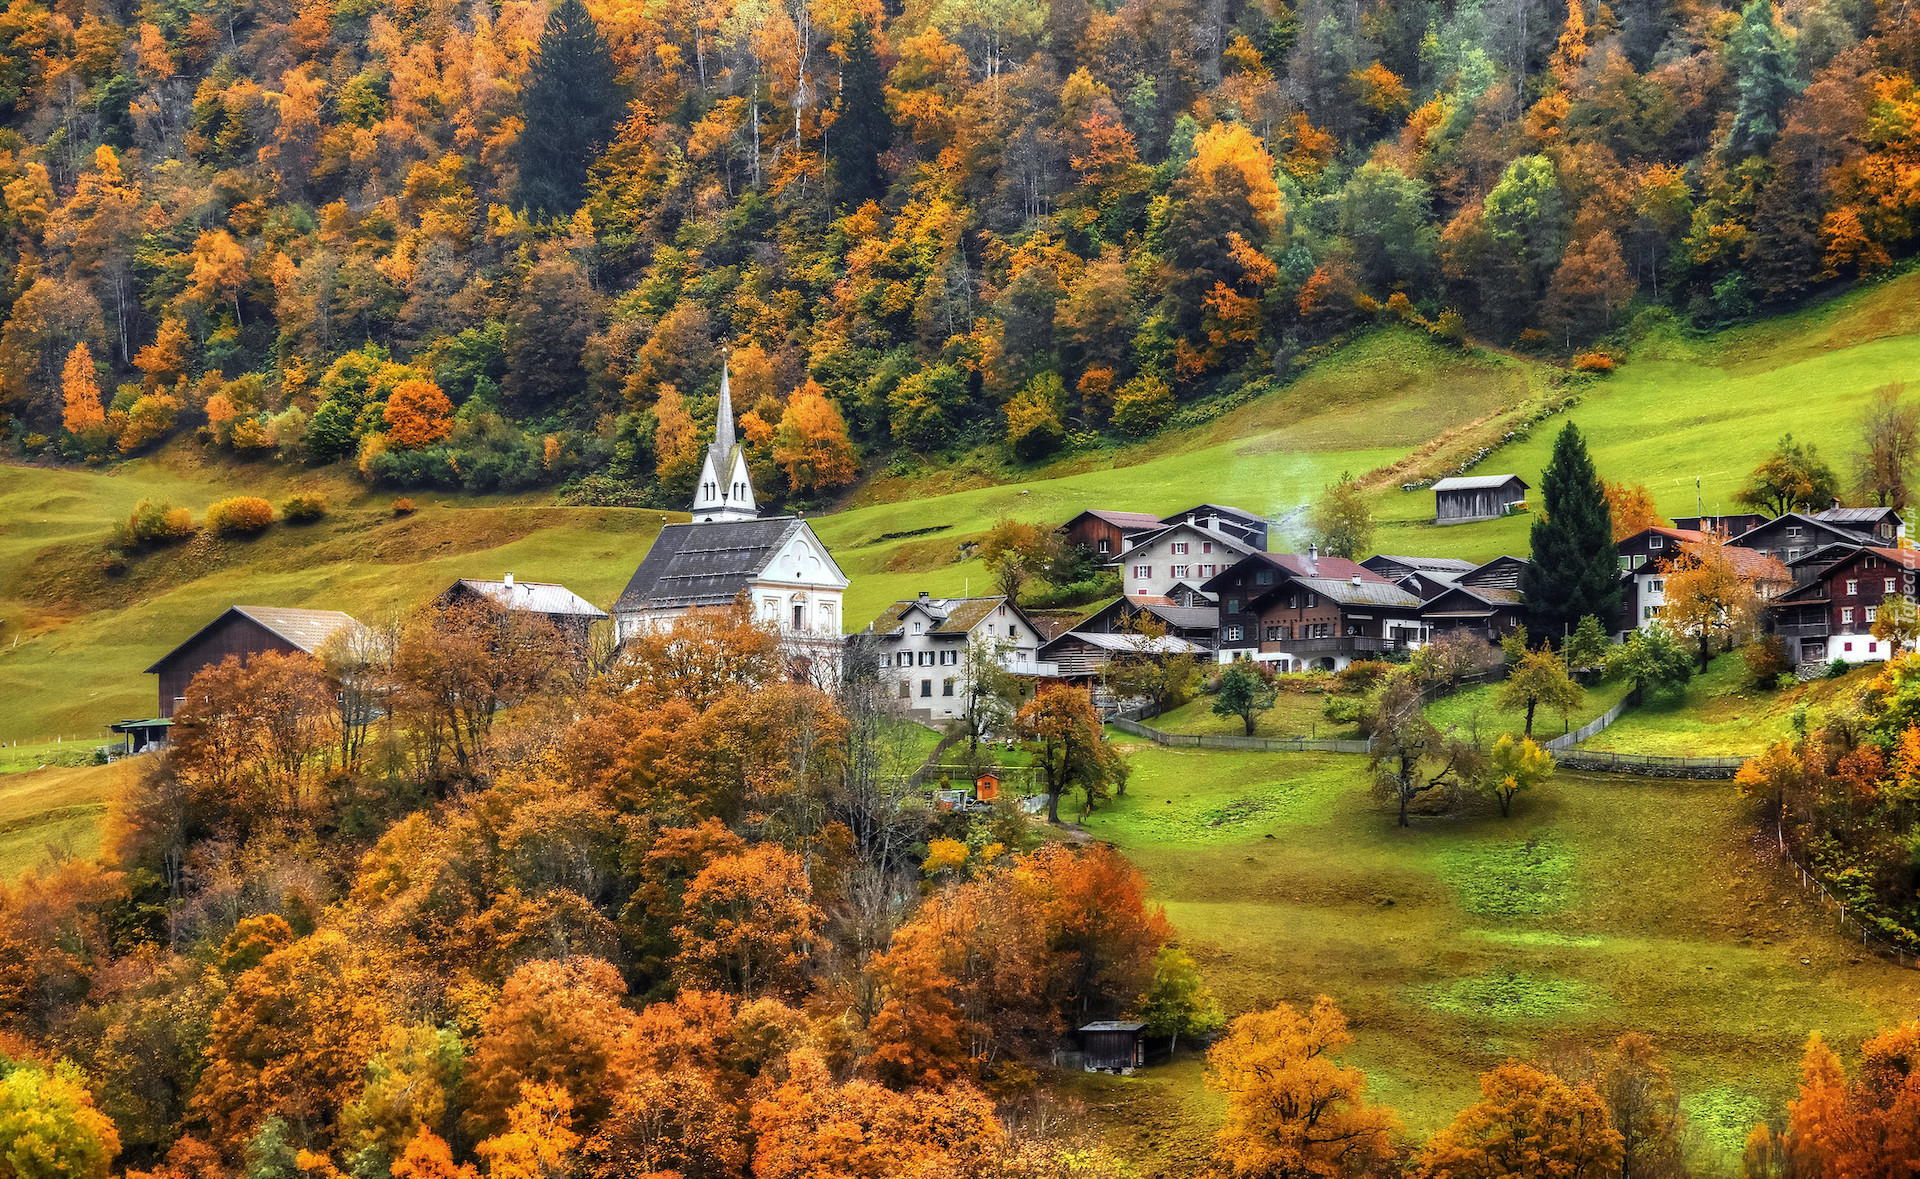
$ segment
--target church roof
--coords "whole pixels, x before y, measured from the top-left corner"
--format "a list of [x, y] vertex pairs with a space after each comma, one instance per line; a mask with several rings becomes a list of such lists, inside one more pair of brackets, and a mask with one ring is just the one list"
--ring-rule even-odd
[[768, 567], [791, 536], [807, 525], [796, 516], [732, 521], [674, 524], [665, 526], [612, 609], [616, 611], [675, 610], [692, 607], [728, 605]]

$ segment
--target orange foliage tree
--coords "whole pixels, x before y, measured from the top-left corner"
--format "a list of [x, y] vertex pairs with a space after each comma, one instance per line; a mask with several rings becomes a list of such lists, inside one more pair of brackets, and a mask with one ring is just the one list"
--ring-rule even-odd
[[715, 986], [741, 995], [798, 994], [805, 986], [809, 951], [821, 920], [804, 867], [799, 857], [777, 846], [759, 843], [739, 853], [716, 859], [702, 868], [685, 887], [682, 925], [674, 931], [681, 947], [675, 966], [679, 975], [695, 986]]
[[1481, 1076], [1482, 1100], [1462, 1111], [1452, 1123], [1432, 1138], [1419, 1158], [1415, 1173], [1423, 1179], [1491, 1179], [1496, 1176], [1555, 1175], [1573, 1179], [1600, 1179], [1619, 1174], [1622, 1138], [1610, 1125], [1606, 1105], [1590, 1084], [1571, 1085], [1551, 1073], [1511, 1060]]
[[858, 475], [857, 459], [840, 411], [811, 378], [790, 397], [773, 438], [773, 459], [783, 470], [796, 493], [832, 489], [852, 482]]
[[90, 443], [103, 441], [106, 421], [92, 357], [86, 342], [75, 343], [64, 364], [62, 383], [64, 406], [62, 425], [71, 433]]
[[447, 437], [452, 431], [452, 405], [440, 387], [432, 381], [418, 378], [400, 382], [393, 390], [386, 403], [384, 419], [388, 436], [395, 445], [410, 449], [419, 449]]
[[1613, 539], [1618, 542], [1662, 523], [1654, 508], [1651, 495], [1644, 484], [1621, 481], [1602, 480], [1603, 489], [1611, 514]]

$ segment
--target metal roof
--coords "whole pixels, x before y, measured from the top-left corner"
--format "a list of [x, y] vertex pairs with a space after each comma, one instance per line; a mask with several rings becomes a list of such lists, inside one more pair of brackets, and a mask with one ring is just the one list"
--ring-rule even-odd
[[574, 615], [597, 619], [607, 618], [606, 613], [562, 585], [549, 583], [462, 578], [456, 584], [488, 597], [505, 609], [552, 615]]
[[1150, 513], [1115, 511], [1100, 509], [1089, 509], [1082, 512], [1081, 516], [1092, 516], [1125, 530], [1158, 530], [1163, 524], [1161, 518]]
[[1170, 655], [1204, 652], [1208, 649], [1187, 639], [1172, 636], [1148, 637], [1137, 635], [1097, 632], [1068, 631], [1044, 646], [1050, 647], [1072, 640], [1079, 640], [1090, 646], [1121, 654]]
[[1143, 1030], [1145, 1026], [1144, 1022], [1130, 1021], [1100, 1021], [1084, 1025], [1077, 1030], [1081, 1032], [1103, 1032], [1112, 1031], [1116, 1032], [1137, 1031]]
[[1523, 488], [1531, 486], [1515, 474], [1500, 474], [1496, 475], [1451, 477], [1442, 479], [1432, 485], [1432, 490], [1439, 491], [1493, 489], [1503, 486], [1511, 481], [1518, 481]]
[[348, 626], [359, 627], [358, 621], [341, 611], [270, 607], [236, 606], [230, 607], [164, 655], [146, 670], [150, 674], [156, 673], [173, 655], [218, 624], [230, 614], [238, 614], [249, 619], [298, 649], [310, 653], [317, 651], [336, 631]]
[[1295, 581], [1305, 588], [1344, 605], [1362, 605], [1390, 607], [1419, 608], [1421, 599], [1394, 583], [1383, 580], [1375, 576], [1371, 578], [1295, 577]]
[[1364, 567], [1371, 567], [1366, 562], [1375, 560], [1394, 563], [1416, 571], [1429, 573], [1466, 572], [1478, 567], [1476, 563], [1468, 560], [1457, 558], [1377, 554], [1360, 563]]
[[1811, 513], [1811, 518], [1829, 523], [1844, 524], [1855, 522], [1876, 523], [1889, 516], [1899, 519], [1899, 514], [1896, 509], [1888, 507], [1839, 507]]
[[[745, 588], [762, 575], [792, 535], [809, 526], [796, 516], [735, 521], [668, 524], [664, 527], [614, 606], [614, 611], [673, 610], [702, 606], [729, 606]], [[834, 572], [845, 579], [836, 566]]]

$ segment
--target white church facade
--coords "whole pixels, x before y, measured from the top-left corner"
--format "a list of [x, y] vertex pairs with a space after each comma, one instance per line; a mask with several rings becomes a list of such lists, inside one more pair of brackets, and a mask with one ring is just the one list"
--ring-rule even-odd
[[688, 523], [666, 525], [612, 608], [617, 642], [623, 642], [695, 609], [729, 606], [744, 596], [758, 620], [776, 626], [793, 657], [806, 660], [816, 679], [836, 672], [843, 641], [844, 595], [849, 580], [807, 522], [796, 516], [760, 518], [743, 447], [736, 439], [727, 371], [724, 362], [714, 444], [707, 448]]

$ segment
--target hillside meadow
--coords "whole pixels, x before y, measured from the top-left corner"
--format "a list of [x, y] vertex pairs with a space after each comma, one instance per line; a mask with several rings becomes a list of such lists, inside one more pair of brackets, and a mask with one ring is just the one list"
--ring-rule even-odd
[[[1748, 1127], [1781, 1111], [1795, 1084], [1799, 1052], [1811, 1030], [1843, 1044], [1912, 1013], [1913, 971], [1860, 953], [1752, 843], [1751, 814], [1730, 783], [1639, 780], [1567, 773], [1517, 801], [1510, 821], [1490, 809], [1419, 820], [1406, 831], [1369, 795], [1364, 759], [1350, 755], [1241, 753], [1168, 749], [1126, 739], [1135, 768], [1125, 795], [1092, 815], [1085, 829], [1121, 848], [1141, 869], [1229, 1012], [1332, 994], [1352, 1019], [1356, 1042], [1347, 1059], [1366, 1068], [1373, 1097], [1397, 1108], [1410, 1139], [1423, 1140], [1475, 1096], [1479, 1073], [1509, 1057], [1526, 1058], [1561, 1039], [1597, 1046], [1630, 1029], [1648, 1032], [1668, 1058], [1692, 1128], [1692, 1149], [1705, 1161], [1734, 1168]], [[1123, 1150], [1152, 1174], [1202, 1157], [1217, 1108], [1202, 1089], [1197, 1059], [1123, 1078], [1085, 1078], [1074, 1085]]]

